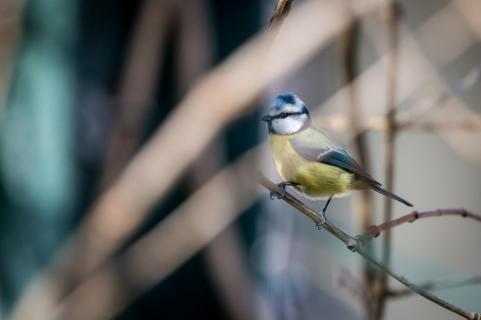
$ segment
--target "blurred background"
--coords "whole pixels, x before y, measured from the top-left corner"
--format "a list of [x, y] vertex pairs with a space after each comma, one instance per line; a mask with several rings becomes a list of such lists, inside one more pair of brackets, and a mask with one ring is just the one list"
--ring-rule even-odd
[[[193, 319], [457, 319], [457, 316], [412, 293], [388, 298], [377, 316], [368, 307], [374, 279], [382, 278], [393, 291], [401, 287], [397, 282], [385, 280], [329, 234], [316, 229], [312, 222], [281, 201], [270, 201], [268, 191], [256, 186], [255, 175], [260, 170], [275, 182], [281, 181], [272, 164], [261, 115], [278, 92], [293, 91], [312, 109], [316, 122], [355, 155], [375, 178], [415, 204], [416, 211], [458, 207], [481, 213], [481, 45], [480, 3], [471, 0], [399, 1], [394, 5], [399, 14], [389, 15], [391, 3], [369, 7], [347, 20], [347, 31], [330, 28], [350, 15], [332, 9], [334, 3], [349, 7], [350, 1], [293, 0], [291, 13], [275, 35], [295, 38], [309, 46], [311, 33], [289, 34], [297, 27], [288, 21], [309, 21], [308, 8], [320, 8], [328, 35], [314, 46], [287, 70], [250, 93], [249, 82], [225, 92], [222, 85], [246, 74], [228, 74], [236, 62], [249, 52], [239, 52], [251, 39], [265, 35], [278, 1], [164, 0], [49, 0], [37, 1], [1, 0], [0, 5], [0, 314], [3, 319]], [[391, 267], [416, 283], [473, 280], [447, 289], [433, 290], [437, 295], [463, 308], [481, 313], [481, 224], [456, 217], [440, 217], [394, 228], [389, 246]], [[359, 234], [370, 224], [383, 222], [386, 209], [382, 196], [358, 194], [333, 201], [328, 214], [332, 222], [350, 234]], [[244, 70], [264, 70], [265, 60], [255, 58]], [[208, 75], [217, 71], [218, 90], [207, 90]], [[393, 203], [392, 218], [411, 213], [406, 207]], [[372, 254], [382, 257], [382, 237], [373, 241]], [[169, 159], [187, 159], [185, 165], [167, 166]], [[197, 135], [194, 126], [206, 131], [215, 130], [210, 136]], [[317, 211], [324, 203], [306, 200]], [[373, 1], [357, 1], [360, 7]]]

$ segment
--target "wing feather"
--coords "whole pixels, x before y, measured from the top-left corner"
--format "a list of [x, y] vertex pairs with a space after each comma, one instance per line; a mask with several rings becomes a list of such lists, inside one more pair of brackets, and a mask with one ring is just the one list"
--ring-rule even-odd
[[298, 139], [290, 139], [290, 143], [294, 150], [305, 159], [309, 161], [313, 161], [336, 167], [355, 175], [360, 179], [366, 180], [375, 185], [382, 185], [372, 178], [345, 150], [339, 147], [328, 146], [324, 147], [313, 147], [311, 144], [307, 145]]

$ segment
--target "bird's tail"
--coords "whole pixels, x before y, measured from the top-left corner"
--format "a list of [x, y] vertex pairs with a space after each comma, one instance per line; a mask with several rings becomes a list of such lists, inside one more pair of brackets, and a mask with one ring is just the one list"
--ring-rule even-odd
[[379, 185], [373, 184], [371, 184], [372, 189], [377, 192], [385, 196], [389, 197], [398, 201], [406, 205], [406, 206], [413, 207], [413, 204], [395, 194], [392, 193], [384, 189]]

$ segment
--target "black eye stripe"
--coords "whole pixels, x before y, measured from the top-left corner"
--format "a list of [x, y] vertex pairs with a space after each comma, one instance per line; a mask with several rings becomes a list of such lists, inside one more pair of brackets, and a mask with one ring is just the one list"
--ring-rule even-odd
[[301, 111], [299, 112], [286, 113], [284, 112], [274, 116], [272, 116], [272, 119], [281, 119], [289, 117], [287, 116], [296, 115], [301, 115], [306, 113], [303, 111]]

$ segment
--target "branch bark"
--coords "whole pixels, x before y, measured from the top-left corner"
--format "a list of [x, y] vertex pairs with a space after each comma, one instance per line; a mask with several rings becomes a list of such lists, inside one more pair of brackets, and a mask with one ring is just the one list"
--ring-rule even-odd
[[[457, 288], [464, 286], [475, 285], [481, 283], [481, 276], [470, 277], [465, 279], [457, 280], [432, 281], [418, 285], [425, 290], [430, 290], [428, 291]], [[399, 289], [390, 289], [387, 293], [390, 298], [400, 298], [412, 295], [412, 291], [406, 288]]]
[[[452, 304], [427, 291], [411, 282], [404, 276], [393, 271], [387, 266], [369, 254], [359, 240], [350, 236], [340, 229], [322, 220], [317, 213], [302, 202], [288, 193], [281, 199], [312, 220], [318, 227], [322, 228], [345, 244], [349, 250], [357, 253], [378, 269], [406, 286], [410, 290], [422, 296], [443, 308], [452, 312], [466, 319], [473, 320], [481, 320], [481, 314], [474, 313]], [[272, 192], [280, 194], [281, 190], [278, 186], [261, 174], [259, 175], [259, 183]]]
[[271, 27], [279, 25], [285, 17], [289, 14], [293, 1], [294, 0], [278, 0], [277, 4], [275, 8], [273, 16], [271, 17], [269, 26]]

